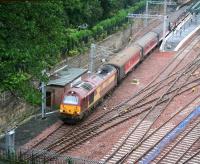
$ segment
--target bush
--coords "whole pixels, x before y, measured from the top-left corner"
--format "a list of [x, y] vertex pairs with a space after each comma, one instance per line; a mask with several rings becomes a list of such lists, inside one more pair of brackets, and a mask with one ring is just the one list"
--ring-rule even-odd
[[79, 54], [79, 51], [76, 49], [72, 50], [69, 51], [69, 56], [74, 56]]
[[124, 10], [124, 9], [119, 11], [115, 16], [102, 21], [93, 27], [89, 30], [81, 30], [79, 31], [75, 29], [68, 29], [66, 30], [68, 34], [66, 41], [67, 41], [67, 45], [69, 50], [69, 56], [73, 56], [78, 54], [78, 50], [81, 46], [81, 49], [86, 46], [87, 46], [96, 40], [96, 41], [104, 38], [108, 35], [113, 33], [114, 32], [120, 28], [118, 27], [124, 27], [124, 24], [127, 23], [128, 19], [127, 18], [128, 13], [130, 13], [135, 12], [139, 10], [143, 7], [145, 6], [145, 0], [144, 0], [135, 4], [135, 6], [128, 8], [130, 9]]

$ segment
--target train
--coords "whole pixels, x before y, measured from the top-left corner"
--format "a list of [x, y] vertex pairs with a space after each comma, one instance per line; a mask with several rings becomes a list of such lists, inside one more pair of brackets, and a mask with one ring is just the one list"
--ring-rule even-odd
[[[66, 123], [74, 123], [78, 122], [84, 118], [98, 103], [101, 99], [119, 84], [127, 75], [130, 72], [143, 60], [146, 58], [146, 57], [154, 48], [160, 44], [163, 39], [163, 24], [161, 24], [144, 35], [131, 45], [115, 55], [112, 59], [105, 64], [100, 67], [97, 72], [92, 74], [84, 79], [77, 82], [69, 89], [65, 92], [62, 98], [62, 102], [61, 102], [59, 111], [61, 119]], [[165, 33], [166, 35], [178, 25], [186, 16], [186, 9], [182, 8], [170, 16], [169, 21], [168, 27]]]

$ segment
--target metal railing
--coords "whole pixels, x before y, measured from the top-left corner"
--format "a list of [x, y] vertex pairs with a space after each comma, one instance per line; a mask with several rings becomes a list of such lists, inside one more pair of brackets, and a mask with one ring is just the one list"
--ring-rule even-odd
[[43, 150], [31, 149], [32, 150], [21, 149], [17, 151], [13, 152], [9, 152], [5, 150], [7, 149], [2, 149], [0, 146], [0, 161], [12, 162], [17, 163], [29, 163], [38, 164], [45, 163], [64, 164], [102, 164], [102, 163], [97, 161], [85, 159], [77, 157], [73, 157], [56, 154], [55, 152], [51, 152]]

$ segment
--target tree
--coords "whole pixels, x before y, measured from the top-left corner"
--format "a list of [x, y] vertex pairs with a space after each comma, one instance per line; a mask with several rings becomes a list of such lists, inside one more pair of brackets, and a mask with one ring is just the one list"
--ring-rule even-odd
[[128, 8], [128, 7], [133, 5], [135, 3], [139, 1], [140, 0], [100, 0], [102, 8], [103, 8], [103, 17], [104, 19], [112, 16], [119, 10], [121, 9]]
[[[98, 23], [99, 21], [112, 16], [117, 13], [119, 9], [125, 8], [137, 1], [135, 0], [59, 0], [55, 1], [51, 0], [41, 1], [43, 0], [33, 1], [29, 1], [25, 1], [15, 2], [17, 1], [0, 3], [0, 12], [1, 10], [0, 19], [0, 91], [4, 90], [8, 90], [17, 95], [24, 98], [25, 100], [36, 103], [36, 98], [39, 92], [35, 90], [35, 83], [32, 81], [39, 81], [44, 78], [41, 74], [41, 70], [51, 68], [56, 63], [61, 60], [60, 51], [67, 48], [69, 51], [73, 52], [74, 48], [78, 49], [80, 46], [80, 42], [88, 43], [88, 40], [92, 37], [97, 37], [107, 30], [113, 27], [124, 19], [124, 13], [120, 14], [117, 18], [110, 19], [99, 24]], [[89, 25], [89, 29], [81, 30], [77, 29], [78, 26], [85, 23]]]
[[102, 9], [99, 0], [72, 0], [63, 0], [65, 15], [65, 25], [73, 27], [73, 26], [77, 27], [82, 24], [86, 23], [90, 25], [94, 25], [95, 23], [101, 19], [102, 15]]
[[52, 1], [38, 2], [27, 2], [21, 2], [4, 3], [0, 4], [0, 12], [1, 10], [0, 19], [0, 62], [0, 89], [3, 90], [17, 91], [17, 95], [18, 94], [23, 97], [26, 97], [27, 90], [23, 90], [25, 86], [31, 90], [32, 86], [31, 80], [41, 77], [41, 69], [47, 68], [55, 63], [59, 58], [59, 49], [63, 43], [63, 31], [64, 29], [62, 17], [63, 15], [63, 8], [62, 1], [50, 2]]

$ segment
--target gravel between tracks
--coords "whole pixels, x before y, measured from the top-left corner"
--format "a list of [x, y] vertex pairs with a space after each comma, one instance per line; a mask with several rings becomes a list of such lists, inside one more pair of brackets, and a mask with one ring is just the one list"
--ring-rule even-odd
[[[31, 124], [36, 125], [33, 127], [36, 127], [40, 125], [41, 127], [44, 125], [43, 130], [39, 132], [41, 132], [41, 134], [37, 133], [34, 133], [35, 129], [36, 128], [33, 128], [29, 127], [29, 130], [26, 130], [26, 124], [22, 125], [19, 130], [19, 133], [26, 131], [27, 132], [26, 139], [26, 140], [18, 135], [17, 137], [16, 135], [16, 141], [17, 147], [21, 146], [22, 149], [30, 148], [36, 143], [40, 140], [45, 138], [49, 134], [56, 128], [59, 123], [55, 123], [58, 124], [55, 126], [56, 125], [49, 126], [51, 125], [46, 126], [45, 122], [48, 122], [48, 120], [43, 120], [44, 124], [40, 121], [39, 120], [39, 124], [37, 124], [38, 120], [38, 118], [35, 119], [32, 119], [33, 120]], [[98, 43], [99, 45], [104, 46], [111, 48], [113, 48], [113, 45], [123, 46], [117, 42], [121, 42], [120, 39], [122, 35], [126, 35], [126, 37], [121, 38], [125, 41], [122, 42], [125, 44], [127, 44], [127, 41], [130, 34], [130, 29], [128, 29], [122, 32], [117, 32], [117, 33], [110, 36], [106, 39], [105, 40]], [[138, 29], [138, 26], [141, 26], [141, 21], [137, 21], [135, 22], [136, 28], [133, 26], [132, 32], [134, 35], [132, 36], [132, 40], [134, 40], [139, 37], [143, 35], [158, 24], [159, 21], [157, 20], [152, 20], [150, 23], [149, 28], [142, 29]], [[73, 67], [77, 67], [80, 63], [77, 60], [81, 60], [81, 66], [85, 66], [87, 62], [88, 56], [86, 55], [82, 56], [81, 57], [81, 59], [77, 59], [76, 56], [73, 60], [73, 57], [68, 64], [71, 63]], [[109, 98], [106, 100], [105, 99], [106, 102], [102, 103], [104, 109], [107, 105], [106, 101], [108, 100], [109, 102], [109, 106], [116, 105], [116, 103], [113, 103], [112, 105], [112, 101], [109, 101]], [[99, 114], [98, 111], [103, 109], [97, 109], [93, 115], [95, 116]], [[54, 116], [54, 123], [57, 119], [58, 121], [57, 116]], [[123, 99], [120, 99], [120, 101], [123, 101]], [[117, 97], [113, 98], [116, 99], [117, 99]], [[119, 47], [116, 49], [120, 49]], [[113, 101], [117, 101], [119, 100], [115, 100]], [[26, 141], [31, 140], [28, 142]], [[82, 58], [86, 58], [84, 59], [82, 59]], [[44, 130], [45, 129], [46, 127], [46, 130]]]
[[[119, 103], [132, 95], [151, 81], [156, 74], [168, 63], [173, 57], [175, 53], [166, 53], [168, 52], [162, 53], [158, 52], [156, 49], [152, 54], [145, 59], [136, 69], [127, 76], [124, 80], [106, 100], [96, 109], [94, 115], [98, 115], [101, 110], [107, 110], [113, 106], [119, 104]], [[67, 155], [77, 156], [83, 158], [95, 160], [99, 160], [108, 153], [108, 152], [119, 139], [129, 128], [137, 119], [132, 119], [124, 123], [92, 139], [69, 152]], [[168, 112], [163, 114], [162, 119], [165, 120], [174, 112], [178, 105], [180, 107], [186, 104], [186, 100], [188, 100], [196, 95], [200, 89], [200, 87], [196, 87], [194, 91], [190, 91], [184, 94], [180, 97], [176, 99], [173, 104], [168, 107]], [[184, 60], [184, 64], [188, 62], [197, 54], [193, 51], [191, 51], [189, 57]], [[139, 84], [137, 85], [133, 84], [133, 79], [139, 79]], [[159, 126], [159, 121], [155, 126], [155, 127]], [[175, 124], [180, 121], [179, 119]], [[197, 47], [198, 51], [200, 48]]]
[[[111, 107], [126, 99], [128, 97], [132, 95], [151, 81], [156, 74], [172, 59], [175, 53], [166, 53], [168, 52], [162, 53], [158, 52], [156, 49], [152, 54], [131, 73], [124, 80], [118, 88], [113, 92], [112, 96], [105, 101], [102, 105], [98, 107], [97, 111], [100, 110]], [[90, 140], [84, 144], [66, 154], [68, 155], [77, 156], [84, 158], [95, 160], [99, 160], [109, 152], [114, 145], [122, 136], [133, 124], [137, 119], [135, 118], [120, 125]], [[175, 99], [171, 105], [168, 108], [167, 112], [163, 113], [162, 117], [157, 122], [154, 126], [154, 128], [158, 127], [162, 121], [168, 119], [174, 113], [175, 113], [178, 108], [177, 107], [181, 107], [198, 94], [200, 87], [196, 87], [194, 91], [190, 91], [185, 93], [180, 97]], [[193, 59], [196, 54], [192, 50], [189, 56], [182, 62], [185, 64]], [[139, 79], [139, 85], [132, 84], [132, 79]], [[184, 115], [173, 123], [176, 124], [181, 121], [181, 120], [186, 115]]]

